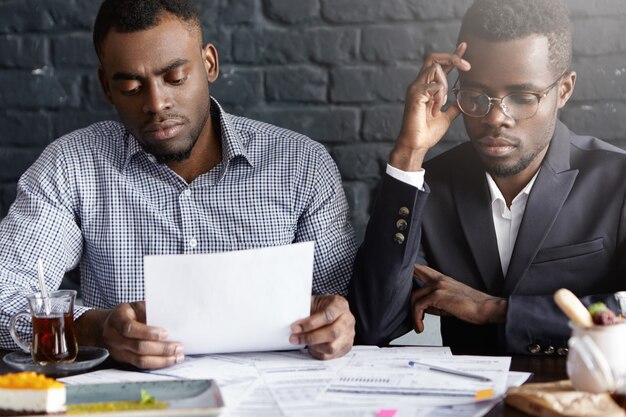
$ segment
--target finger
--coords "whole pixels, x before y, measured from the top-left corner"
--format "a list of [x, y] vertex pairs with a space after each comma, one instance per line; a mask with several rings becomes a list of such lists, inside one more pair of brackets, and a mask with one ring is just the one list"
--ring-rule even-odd
[[167, 331], [165, 329], [158, 327], [146, 325], [135, 320], [114, 320], [111, 324], [117, 332], [125, 338], [143, 340], [151, 340], [158, 341], [167, 339], [168, 335]]
[[453, 104], [449, 106], [446, 110], [442, 112], [447, 118], [450, 124], [461, 114], [461, 111], [458, 106], [456, 102], [453, 103]]
[[323, 327], [319, 327], [306, 332], [294, 332], [290, 337], [290, 343], [295, 344], [315, 345], [332, 342], [337, 339], [346, 338], [351, 341], [353, 341], [355, 333], [355, 318], [349, 311], [344, 313], [336, 320], [329, 325]]
[[429, 67], [436, 63], [442, 66], [445, 73], [448, 74], [455, 68], [461, 71], [467, 71], [471, 69], [471, 64], [460, 56], [458, 51], [460, 50], [465, 54], [466, 46], [461, 47], [460, 44], [455, 53], [436, 53], [430, 54], [427, 58], [424, 63], [424, 67]]
[[184, 348], [182, 344], [177, 342], [164, 342], [147, 340], [127, 339], [123, 345], [125, 349], [142, 356], [184, 356]]
[[322, 344], [324, 345], [310, 346], [309, 345], [308, 350], [310, 354], [310, 355], [316, 359], [323, 360], [331, 359], [332, 358], [331, 353], [332, 349], [329, 344]]
[[417, 300], [425, 297], [434, 291], [436, 289], [432, 286], [427, 285], [420, 288], [418, 288], [414, 289], [411, 294], [411, 304], [415, 303]]
[[140, 322], [145, 324], [146, 322], [146, 317], [145, 302], [143, 301], [136, 301], [138, 302], [134, 302], [130, 303], [130, 306], [133, 310], [135, 314], [136, 320]]
[[415, 333], [419, 333], [423, 332], [424, 328], [424, 311], [417, 309], [414, 304], [413, 309], [413, 321], [414, 325], [413, 325]]
[[468, 44], [465, 42], [461, 42], [457, 47], [455, 53], [458, 57], [462, 58], [467, 50], [467, 48]]
[[317, 345], [308, 347], [308, 351], [314, 358], [322, 360], [327, 360], [332, 359], [343, 356], [349, 352], [352, 347], [352, 343], [330, 343]]
[[157, 369], [175, 365], [184, 362], [184, 356], [179, 357], [177, 356], [150, 356], [140, 355], [127, 350], [115, 350], [111, 352], [111, 356], [116, 360], [120, 362], [128, 363], [140, 369]]
[[163, 340], [167, 339], [168, 335], [166, 330], [162, 328], [153, 326], [149, 326], [139, 321], [138, 313], [141, 317], [141, 308], [137, 308], [136, 302], [132, 304], [121, 304], [114, 309], [108, 317], [105, 323], [105, 329], [110, 326], [116, 332], [125, 338], [131, 338], [143, 340]]
[[341, 316], [349, 312], [349, 308], [347, 306], [347, 302], [341, 302], [346, 300], [342, 298], [336, 301], [334, 300], [320, 310], [315, 312], [308, 317], [294, 322], [291, 326], [292, 333], [297, 334], [308, 332], [327, 326], [334, 322]]
[[314, 356], [320, 359], [327, 356], [334, 354], [338, 349], [338, 345], [341, 344], [337, 341], [327, 343], [323, 343], [314, 345], [307, 345], [309, 352], [317, 354]]
[[434, 64], [433, 67], [434, 74], [434, 78], [433, 83], [436, 83], [437, 88], [433, 90], [433, 102], [432, 106], [431, 113], [433, 117], [437, 117], [441, 111], [441, 107], [445, 105], [447, 101], [448, 85], [447, 79], [445, 74], [440, 64]]
[[104, 331], [104, 335], [105, 344], [114, 359], [124, 362], [132, 363], [137, 366], [139, 358], [153, 356], [163, 358], [168, 364], [181, 363], [184, 359], [184, 348], [182, 344], [177, 342], [162, 342], [127, 338], [116, 332], [110, 329]]
[[431, 311], [437, 312], [437, 311], [441, 312], [441, 303], [443, 302], [441, 294], [434, 291], [424, 297], [416, 298], [413, 304], [414, 311], [419, 311], [421, 314], [421, 319], [423, 319], [424, 314]]
[[424, 317], [426, 312], [432, 311], [436, 312], [439, 310], [431, 304], [433, 304], [434, 295], [435, 294], [431, 293], [424, 297], [414, 299], [412, 303], [414, 325], [414, 329], [417, 333], [421, 333], [425, 329], [424, 321]]
[[441, 273], [436, 270], [429, 267], [427, 265], [415, 264], [414, 267], [414, 276], [420, 280], [427, 284], [436, 280], [440, 279]]
[[315, 313], [308, 317], [304, 319], [294, 322], [291, 326], [291, 331], [293, 335], [303, 334], [307, 332], [310, 332], [325, 326], [332, 322], [333, 319], [330, 312], [327, 313], [328, 309], [320, 312]]
[[451, 70], [455, 68], [460, 71], [469, 71], [471, 68], [471, 64], [466, 60], [462, 58], [467, 50], [468, 44], [465, 42], [461, 42], [457, 47], [454, 54], [452, 56], [452, 65], [446, 72], [448, 75]]
[[439, 304], [446, 293], [435, 286], [428, 286], [418, 290], [414, 290], [411, 296], [411, 305], [414, 310], [420, 310], [420, 317], [422, 320], [425, 313], [438, 315], [442, 315], [442, 311]]
[[424, 312], [416, 311], [417, 301], [427, 295], [431, 291], [429, 287], [425, 287], [418, 290], [414, 290], [411, 295], [411, 309], [413, 321], [413, 328], [416, 333], [421, 333], [424, 329], [423, 318], [424, 320]]
[[291, 344], [317, 345], [324, 343], [329, 343], [341, 337], [345, 331], [342, 325], [338, 323], [334, 323], [333, 325], [328, 326], [304, 333], [292, 334], [289, 340]]

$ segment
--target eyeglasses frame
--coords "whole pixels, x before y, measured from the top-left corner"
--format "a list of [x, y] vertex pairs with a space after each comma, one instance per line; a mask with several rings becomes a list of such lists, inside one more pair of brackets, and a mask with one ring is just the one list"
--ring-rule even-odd
[[[494, 101], [498, 101], [501, 109], [506, 116], [515, 120], [525, 120], [534, 117], [538, 110], [542, 99], [547, 96], [550, 91], [556, 86], [557, 86], [564, 76], [570, 72], [569, 69], [562, 74], [550, 85], [540, 92], [523, 92], [523, 91], [511, 93], [501, 97], [491, 97], [482, 91], [476, 90], [469, 88], [453, 87], [458, 84], [460, 77], [457, 78], [451, 91], [455, 94], [457, 104], [462, 113], [470, 117], [479, 118], [487, 116], [491, 111], [493, 107]], [[534, 113], [528, 117], [520, 118], [512, 117], [507, 111], [506, 107], [502, 107], [503, 100], [510, 96], [518, 94], [527, 94], [534, 95], [537, 99], [537, 106]], [[458, 101], [458, 93], [463, 90], [464, 91], [472, 91], [483, 95], [488, 98], [489, 102], [488, 108], [485, 114], [481, 115], [475, 115], [467, 114], [461, 107]]]

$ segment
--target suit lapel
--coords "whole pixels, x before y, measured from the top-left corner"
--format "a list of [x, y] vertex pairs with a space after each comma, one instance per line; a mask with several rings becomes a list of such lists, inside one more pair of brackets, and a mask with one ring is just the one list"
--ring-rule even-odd
[[463, 170], [459, 173], [457, 181], [453, 181], [454, 186], [453, 193], [459, 217], [465, 237], [477, 266], [480, 276], [488, 293], [495, 295], [501, 294], [504, 281], [496, 239], [491, 206], [491, 197], [486, 180], [485, 173], [472, 148], [470, 152], [473, 157], [465, 161]]
[[570, 131], [563, 125], [558, 120], [554, 135], [538, 176], [529, 195], [523, 218], [520, 227], [504, 284], [504, 290], [507, 295], [511, 294], [528, 269], [547, 236], [571, 190], [578, 174], [578, 170], [570, 170]]

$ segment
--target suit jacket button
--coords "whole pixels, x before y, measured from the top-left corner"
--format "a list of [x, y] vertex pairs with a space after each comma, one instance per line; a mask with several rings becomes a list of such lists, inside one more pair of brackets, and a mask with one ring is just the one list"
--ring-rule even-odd
[[541, 346], [538, 344], [532, 344], [527, 347], [527, 348], [529, 352], [535, 354], [540, 352], [541, 350]]
[[568, 348], [564, 347], [559, 347], [557, 350], [557, 355], [562, 356], [566, 356], [568, 352]]
[[399, 210], [399, 212], [398, 212], [401, 217], [405, 218], [409, 215], [410, 211], [406, 206], [402, 206]]
[[550, 355], [554, 353], [555, 352], [555, 348], [552, 346], [547, 346], [546, 348], [545, 346], [544, 352], [545, 354]]
[[396, 226], [399, 231], [403, 231], [407, 229], [408, 224], [404, 219], [400, 219], [396, 222]]
[[402, 245], [405, 239], [405, 236], [401, 233], [396, 233], [394, 236], [394, 242], [400, 245]]

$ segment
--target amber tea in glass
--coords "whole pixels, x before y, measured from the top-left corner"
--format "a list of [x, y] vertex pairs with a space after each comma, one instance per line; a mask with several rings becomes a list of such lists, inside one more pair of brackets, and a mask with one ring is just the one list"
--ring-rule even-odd
[[[73, 320], [73, 311], [76, 292], [72, 290], [51, 291], [46, 299], [41, 293], [28, 294], [27, 298], [30, 311], [19, 313], [12, 317], [10, 325], [11, 334], [16, 343], [26, 352], [30, 352], [34, 362], [43, 365], [74, 362], [78, 349]], [[22, 316], [30, 316], [32, 321], [32, 341], [29, 345], [18, 335], [16, 327], [18, 319]]]

